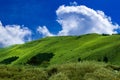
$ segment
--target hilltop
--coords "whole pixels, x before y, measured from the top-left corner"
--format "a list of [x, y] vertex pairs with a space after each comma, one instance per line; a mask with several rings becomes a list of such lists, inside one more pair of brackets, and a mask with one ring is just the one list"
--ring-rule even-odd
[[75, 36], [60, 36], [48, 37], [33, 41], [25, 43], [26, 44], [14, 45], [9, 47], [3, 48], [0, 49], [0, 62], [1, 64], [16, 65], [29, 65], [42, 66], [46, 66], [56, 64], [61, 64], [73, 62], [77, 62], [85, 60], [93, 60], [102, 62], [103, 61], [108, 63], [120, 65], [119, 60], [120, 62], [120, 35], [116, 34], [115, 35], [111, 35], [101, 34], [103, 35], [97, 34], [85, 34], [87, 35]]

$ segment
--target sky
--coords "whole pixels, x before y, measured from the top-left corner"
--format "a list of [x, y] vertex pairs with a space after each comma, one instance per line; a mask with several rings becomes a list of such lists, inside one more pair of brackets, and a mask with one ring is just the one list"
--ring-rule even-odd
[[28, 41], [35, 40], [43, 37], [50, 36], [61, 36], [76, 35], [80, 35], [90, 33], [96, 33], [103, 34], [101, 33], [110, 34], [120, 33], [120, 19], [120, 7], [119, 5], [120, 1], [118, 0], [51, 0], [53, 1], [49, 0], [0, 0], [0, 47], [4, 47], [9, 46], [15, 44], [20, 44], [24, 43]]

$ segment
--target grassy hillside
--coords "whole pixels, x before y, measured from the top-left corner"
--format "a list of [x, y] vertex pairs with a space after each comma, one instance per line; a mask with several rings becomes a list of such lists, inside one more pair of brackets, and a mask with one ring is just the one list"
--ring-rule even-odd
[[16, 45], [5, 48], [0, 49], [0, 63], [3, 64], [15, 65], [18, 64], [25, 64], [41, 66], [45, 66], [55, 64], [60, 64], [72, 62], [76, 62], [84, 60], [91, 60], [104, 61], [109, 63], [114, 64], [120, 65], [120, 35], [108, 35], [90, 34], [85, 34], [87, 35], [75, 36], [66, 36], [52, 37], [48, 37], [38, 40], [34, 41], [19, 45]]

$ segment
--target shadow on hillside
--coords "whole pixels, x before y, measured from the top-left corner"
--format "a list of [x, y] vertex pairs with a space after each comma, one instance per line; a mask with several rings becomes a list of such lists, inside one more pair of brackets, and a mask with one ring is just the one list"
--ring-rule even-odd
[[14, 56], [16, 57], [11, 57], [3, 60], [3, 61], [0, 62], [0, 64], [10, 64], [14, 61], [18, 59], [19, 57]]
[[33, 65], [37, 65], [35, 66], [39, 65], [43, 65], [41, 64], [46, 65], [48, 65], [50, 60], [54, 55], [53, 53], [41, 53], [37, 55], [36, 55], [30, 59], [27, 63], [28, 64]]

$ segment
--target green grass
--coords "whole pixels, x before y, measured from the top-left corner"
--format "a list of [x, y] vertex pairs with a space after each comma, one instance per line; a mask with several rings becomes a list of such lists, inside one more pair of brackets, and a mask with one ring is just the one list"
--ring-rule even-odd
[[0, 65], [0, 80], [120, 80], [120, 71], [116, 69], [120, 69], [120, 67], [114, 65], [106, 64], [101, 62], [89, 61], [84, 61], [82, 62], [72, 63], [68, 63], [60, 65], [53, 65], [46, 68], [42, 68], [33, 66], [16, 66], [4, 65]]
[[[35, 61], [33, 62], [42, 61], [36, 65], [42, 66], [46, 66], [56, 64], [61, 64], [65, 63], [78, 62], [78, 59], [85, 60], [89, 60], [104, 61], [104, 58], [107, 57], [108, 61], [108, 63], [120, 65], [120, 35], [108, 35], [90, 34], [85, 34], [87, 35], [75, 36], [65, 36], [47, 37], [39, 40], [31, 41], [33, 42], [28, 42], [24, 44], [16, 45], [5, 48], [0, 49], [0, 63], [11, 65], [19, 65], [23, 64], [26, 65], [30, 64], [31, 66], [30, 61], [33, 60]], [[44, 60], [43, 56], [38, 57], [38, 58], [34, 56], [45, 54], [46, 52], [48, 55], [45, 56], [47, 56]], [[49, 54], [51, 54], [52, 53], [53, 57], [52, 55], [49, 59]], [[15, 57], [18, 57], [15, 59], [11, 59]], [[49, 60], [46, 59], [48, 56]], [[8, 59], [8, 63], [7, 61]]]
[[26, 44], [15, 45], [8, 47], [4, 48], [0, 48], [0, 80], [120, 80], [120, 35], [109, 35], [89, 34], [85, 34], [87, 35], [75, 36], [64, 36], [48, 37], [33, 41], [25, 43]]

